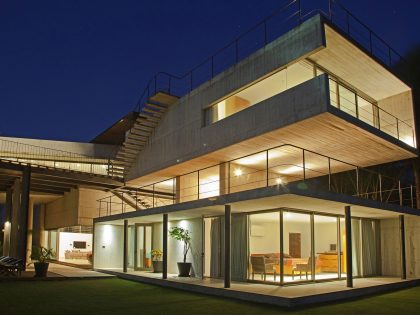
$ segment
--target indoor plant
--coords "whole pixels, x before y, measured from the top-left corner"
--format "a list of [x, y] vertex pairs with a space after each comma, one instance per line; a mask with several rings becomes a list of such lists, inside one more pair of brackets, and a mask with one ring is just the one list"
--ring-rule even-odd
[[48, 249], [44, 247], [41, 246], [32, 248], [31, 259], [36, 261], [34, 263], [35, 272], [35, 276], [38, 277], [46, 277], [47, 275], [49, 265], [49, 261], [55, 256], [53, 249]]
[[158, 249], [153, 249], [151, 252], [153, 268], [153, 272], [156, 273], [162, 273], [163, 271], [163, 263], [161, 260], [161, 258], [163, 254], [162, 250]]
[[189, 277], [191, 267], [191, 263], [187, 263], [186, 260], [187, 254], [190, 248], [190, 243], [191, 239], [190, 232], [186, 229], [179, 227], [175, 227], [171, 228], [169, 232], [169, 235], [176, 240], [183, 242], [183, 262], [179, 262], [177, 263], [180, 277]]

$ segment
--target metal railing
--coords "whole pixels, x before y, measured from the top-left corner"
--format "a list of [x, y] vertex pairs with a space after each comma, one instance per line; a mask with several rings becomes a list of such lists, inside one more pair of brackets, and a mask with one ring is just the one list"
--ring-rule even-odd
[[[136, 207], [129, 206], [122, 201], [115, 201], [115, 196], [110, 196], [97, 200], [99, 204], [99, 216], [104, 216], [191, 201], [216, 197], [222, 195], [260, 188], [280, 185], [286, 188], [293, 182], [301, 190], [314, 189], [349, 195], [389, 203], [393, 203], [413, 207], [415, 197], [411, 188], [411, 195], [407, 196], [406, 188], [402, 188], [399, 180], [383, 174], [345, 162], [292, 145], [286, 144], [280, 146], [201, 169], [196, 171], [171, 178], [138, 188], [135, 193]], [[142, 201], [142, 208], [137, 202]]]
[[[333, 76], [329, 75], [329, 84], [331, 105], [372, 126], [413, 147], [416, 147], [416, 141], [414, 128], [411, 125], [373, 103], [365, 99], [349, 88], [336, 80]], [[342, 88], [346, 92], [344, 93], [340, 92]], [[360, 101], [363, 101], [363, 106], [360, 106]]]
[[315, 15], [319, 14], [357, 43], [369, 54], [389, 68], [393, 68], [404, 60], [398, 53], [380, 37], [344, 7], [336, 0], [325, 0], [328, 5], [328, 12], [318, 9], [303, 14], [302, 5], [303, 0], [287, 0], [279, 9], [223, 47], [184, 74], [179, 76], [170, 74], [166, 72], [158, 72], [148, 82], [139, 100], [134, 107], [134, 111], [139, 111], [147, 102], [149, 98], [159, 92], [164, 92], [179, 97], [185, 95], [205, 82], [210, 80], [225, 70], [241, 61], [259, 49], [264, 47], [282, 35]]
[[45, 167], [52, 169], [68, 170], [92, 174], [110, 176], [111, 171], [114, 167], [112, 159], [102, 158], [98, 158], [76, 153], [33, 145], [4, 139], [0, 139], [0, 160]]

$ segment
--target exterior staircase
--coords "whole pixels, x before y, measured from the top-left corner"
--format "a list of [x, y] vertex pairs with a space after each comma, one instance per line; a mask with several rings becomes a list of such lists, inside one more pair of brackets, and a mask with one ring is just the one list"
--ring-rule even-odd
[[114, 176], [126, 176], [129, 172], [139, 153], [143, 150], [154, 130], [158, 125], [161, 119], [169, 107], [177, 101], [178, 97], [162, 92], [157, 92], [156, 94], [150, 97], [138, 113], [136, 113], [137, 116], [133, 125], [126, 133], [125, 140], [118, 151], [111, 171], [109, 172]]

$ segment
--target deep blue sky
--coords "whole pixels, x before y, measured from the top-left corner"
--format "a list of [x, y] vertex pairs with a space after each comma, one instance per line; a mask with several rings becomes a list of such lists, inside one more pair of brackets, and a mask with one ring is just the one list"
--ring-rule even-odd
[[[0, 0], [0, 135], [78, 141], [88, 141], [133, 108], [149, 78], [157, 71], [165, 71], [177, 74], [182, 74], [232, 39], [279, 7], [285, 0], [215, 0], [211, 1], [165, 0], [142, 1], [136, 0], [111, 1], [105, 0], [24, 0]], [[343, 0], [340, 2], [373, 29], [402, 54], [420, 42], [420, 0], [387, 1], [383, 0]], [[304, 10], [312, 9], [325, 1], [304, 0]]]

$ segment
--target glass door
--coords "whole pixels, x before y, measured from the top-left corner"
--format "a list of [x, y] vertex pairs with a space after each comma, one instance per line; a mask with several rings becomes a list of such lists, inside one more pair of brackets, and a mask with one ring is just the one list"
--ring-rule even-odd
[[135, 253], [134, 258], [135, 256], [134, 269], [137, 270], [151, 270], [152, 265], [151, 258], [152, 243], [153, 241], [152, 237], [153, 233], [153, 226], [146, 224], [135, 224]]

